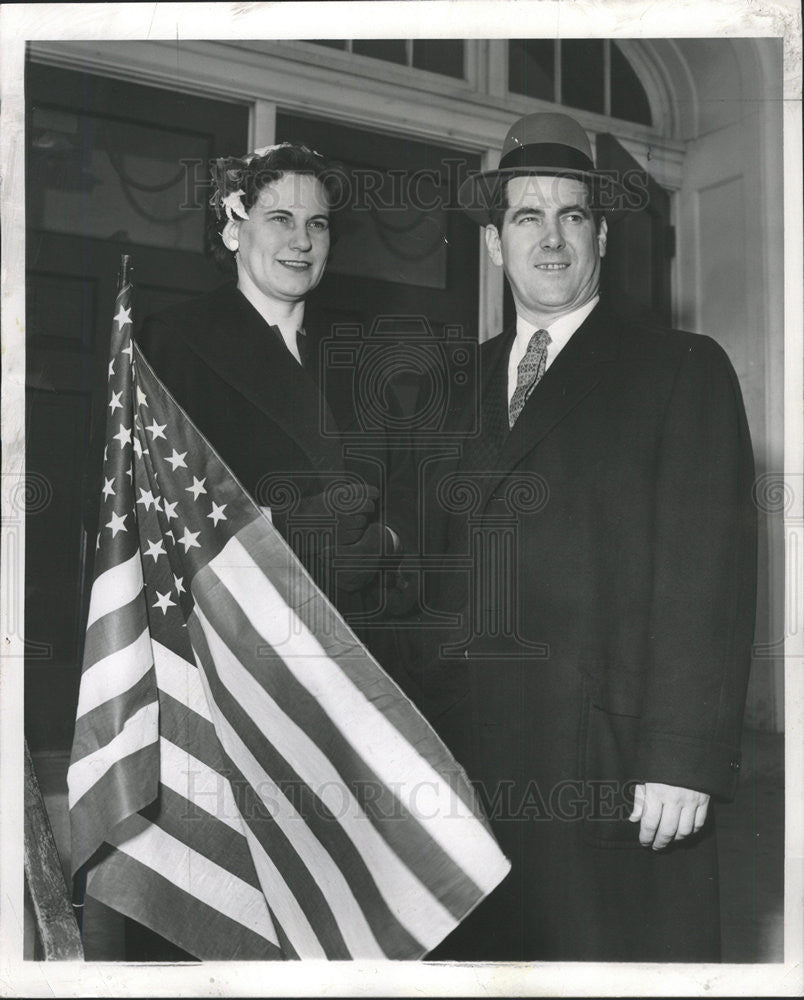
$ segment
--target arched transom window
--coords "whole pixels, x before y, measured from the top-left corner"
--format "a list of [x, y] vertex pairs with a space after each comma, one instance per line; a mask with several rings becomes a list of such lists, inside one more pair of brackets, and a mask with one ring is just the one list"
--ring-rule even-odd
[[508, 88], [510, 92], [649, 126], [653, 124], [648, 96], [637, 75], [617, 42], [605, 39], [513, 39], [508, 42]]

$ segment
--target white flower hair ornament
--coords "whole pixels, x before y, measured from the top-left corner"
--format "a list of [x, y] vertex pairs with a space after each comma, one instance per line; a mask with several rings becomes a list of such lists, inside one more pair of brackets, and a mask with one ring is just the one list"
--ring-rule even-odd
[[248, 220], [249, 216], [244, 207], [242, 200], [245, 193], [242, 188], [232, 192], [225, 197], [221, 199], [221, 205], [225, 210], [227, 217], [230, 221], [235, 221], [235, 217], [244, 220]]

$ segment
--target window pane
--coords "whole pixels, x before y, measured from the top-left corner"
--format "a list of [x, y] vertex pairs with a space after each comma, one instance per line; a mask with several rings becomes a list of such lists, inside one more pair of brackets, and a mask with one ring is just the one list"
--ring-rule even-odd
[[413, 67], [461, 79], [464, 77], [464, 44], [462, 40], [446, 39], [418, 39], [413, 41]]
[[130, 121], [73, 110], [50, 109], [33, 105], [30, 120], [30, 189], [38, 193], [28, 217], [31, 225], [49, 232], [108, 239], [110, 231], [123, 231], [128, 243], [203, 253], [205, 213], [181, 207], [186, 199], [187, 174], [183, 162], [207, 163], [210, 153], [210, 136], [134, 120]]
[[406, 41], [402, 40], [360, 40], [354, 39], [352, 46], [353, 53], [363, 55], [396, 63], [407, 65]]
[[603, 41], [594, 39], [561, 40], [562, 74], [562, 104], [590, 111], [604, 113], [604, 66]]
[[554, 78], [555, 60], [555, 47], [552, 39], [515, 39], [509, 41], [508, 47], [509, 61], [509, 74], [508, 89], [512, 92], [551, 101], [555, 100]]
[[616, 117], [648, 125], [652, 124], [650, 105], [645, 91], [634, 70], [616, 43], [611, 42], [611, 114]]
[[337, 49], [342, 50], [346, 49], [346, 40], [314, 39], [301, 39], [310, 44], [314, 44]]

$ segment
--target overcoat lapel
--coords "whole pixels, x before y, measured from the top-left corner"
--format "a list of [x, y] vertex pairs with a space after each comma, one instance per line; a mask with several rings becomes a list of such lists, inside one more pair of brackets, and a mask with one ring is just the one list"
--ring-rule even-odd
[[[608, 321], [598, 305], [575, 333], [550, 367], [526, 403], [511, 431], [506, 433], [499, 449], [494, 456], [489, 456], [487, 468], [494, 475], [484, 476], [481, 486], [481, 510], [502, 478], [520, 463], [581, 401], [599, 382], [607, 365], [616, 361], [619, 339], [614, 324]], [[507, 377], [507, 350], [497, 364], [498, 379], [500, 368]], [[494, 384], [492, 380], [488, 387], [491, 393]]]
[[515, 335], [515, 327], [511, 327], [489, 344], [481, 376], [479, 436], [467, 439], [459, 466], [462, 470], [473, 471], [493, 469], [508, 432], [507, 383], [507, 370], [509, 351]]
[[336, 429], [335, 421], [315, 382], [288, 351], [278, 330], [270, 326], [237, 289], [232, 285], [230, 293], [222, 295], [219, 305], [223, 314], [192, 338], [192, 347], [216, 373], [266, 415], [303, 449], [314, 468], [321, 471], [342, 471], [344, 466], [338, 434], [325, 434], [323, 428]]

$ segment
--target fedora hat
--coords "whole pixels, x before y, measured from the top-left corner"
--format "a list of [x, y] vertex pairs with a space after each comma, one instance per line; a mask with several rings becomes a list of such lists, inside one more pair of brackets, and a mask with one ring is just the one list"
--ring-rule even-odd
[[[579, 123], [569, 116], [561, 113], [533, 113], [520, 118], [510, 128], [504, 141], [498, 169], [471, 174], [461, 185], [458, 192], [458, 204], [473, 219], [483, 225], [491, 223], [490, 210], [494, 205], [502, 184], [513, 176], [536, 175], [577, 177], [589, 184], [594, 207], [610, 207], [625, 191], [616, 179], [595, 168], [590, 143], [584, 130]], [[606, 198], [600, 198], [605, 190]]]

